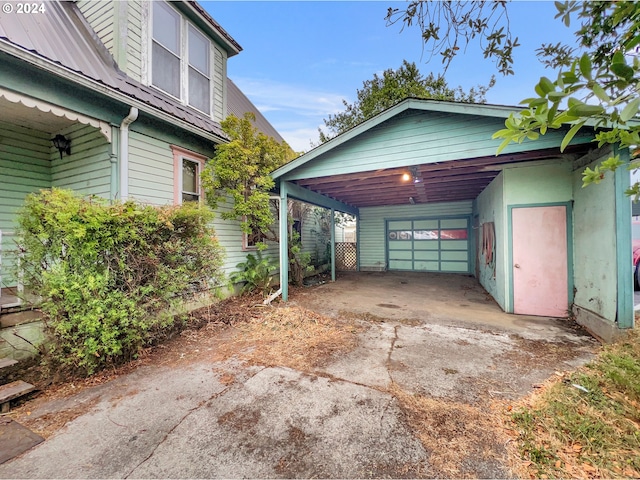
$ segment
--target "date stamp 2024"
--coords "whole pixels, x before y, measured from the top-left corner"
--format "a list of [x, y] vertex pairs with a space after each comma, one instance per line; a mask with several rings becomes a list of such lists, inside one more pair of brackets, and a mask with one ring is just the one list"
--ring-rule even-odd
[[46, 13], [46, 7], [45, 2], [7, 2], [2, 4], [1, 11], [5, 14], [42, 14]]

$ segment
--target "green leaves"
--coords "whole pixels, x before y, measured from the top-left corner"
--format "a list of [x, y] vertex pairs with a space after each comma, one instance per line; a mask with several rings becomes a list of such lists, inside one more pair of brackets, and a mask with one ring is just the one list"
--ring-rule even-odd
[[55, 189], [27, 196], [24, 207], [19, 217], [19, 235], [25, 252], [20, 264], [26, 285], [43, 300], [40, 307], [46, 315], [50, 340], [45, 349], [53, 362], [89, 374], [107, 366], [116, 365], [132, 359], [145, 345], [166, 334], [165, 328], [174, 326], [174, 316], [183, 298], [221, 281], [222, 251], [207, 223], [213, 218], [210, 211], [195, 204], [187, 204], [177, 207], [155, 207], [138, 205], [132, 202], [108, 204], [94, 198], [84, 199], [68, 191]]
[[230, 209], [221, 215], [226, 219], [240, 220], [246, 233], [254, 228], [268, 235], [270, 240], [276, 240], [276, 235], [269, 230], [275, 221], [269, 205], [269, 191], [275, 186], [270, 173], [294, 158], [295, 154], [285, 142], [279, 143], [272, 138], [260, 133], [254, 126], [255, 116], [249, 112], [241, 119], [231, 115], [222, 122], [223, 129], [232, 140], [227, 144], [219, 145], [213, 159], [206, 164], [202, 174], [202, 184], [205, 191], [208, 204], [215, 209], [221, 204], [230, 203]]

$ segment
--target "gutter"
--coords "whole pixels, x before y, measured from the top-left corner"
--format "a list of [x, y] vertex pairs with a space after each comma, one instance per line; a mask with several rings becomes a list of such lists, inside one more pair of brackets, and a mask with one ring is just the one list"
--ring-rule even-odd
[[120, 133], [119, 146], [120, 154], [119, 158], [120, 162], [120, 200], [126, 200], [129, 194], [129, 176], [128, 178], [129, 164], [128, 158], [129, 150], [129, 127], [138, 117], [139, 112], [137, 107], [131, 107], [128, 115], [123, 120], [120, 126]]
[[42, 57], [36, 55], [12, 44], [3, 39], [0, 39], [0, 52], [4, 52], [30, 64], [87, 88], [131, 106], [135, 106], [139, 111], [156, 117], [170, 124], [175, 125], [185, 130], [212, 141], [216, 143], [229, 143], [228, 139], [199, 128], [177, 117], [150, 106], [143, 102], [88, 77], [82, 76], [75, 71]]

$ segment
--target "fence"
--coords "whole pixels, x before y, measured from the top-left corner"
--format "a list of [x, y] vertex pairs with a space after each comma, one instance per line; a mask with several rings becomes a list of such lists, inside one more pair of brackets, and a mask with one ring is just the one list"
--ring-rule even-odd
[[336, 270], [343, 271], [356, 271], [357, 267], [357, 244], [354, 242], [335, 242], [335, 248]]

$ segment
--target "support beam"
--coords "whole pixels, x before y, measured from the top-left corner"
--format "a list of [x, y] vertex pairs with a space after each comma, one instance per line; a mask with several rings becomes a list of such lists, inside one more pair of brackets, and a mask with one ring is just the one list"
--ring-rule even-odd
[[326, 208], [329, 208], [354, 215], [358, 215], [358, 208], [317, 193], [289, 182], [280, 181], [280, 191], [286, 186], [286, 190], [289, 196], [296, 199], [315, 205]]
[[358, 214], [356, 217], [356, 271], [360, 272], [360, 243], [361, 241], [360, 237], [361, 233], [360, 222], [360, 217]]
[[614, 173], [615, 199], [616, 240], [617, 274], [617, 318], [618, 328], [625, 329], [634, 328], [633, 291], [633, 271], [631, 219], [631, 200], [625, 193], [630, 186], [630, 176], [627, 168], [629, 161], [629, 150], [615, 147], [612, 155], [617, 155], [626, 165], [618, 167]]
[[335, 283], [336, 277], [336, 265], [335, 260], [336, 262], [335, 249], [335, 211], [332, 207], [331, 212], [331, 220], [330, 224], [331, 232], [330, 239], [331, 237], [331, 280]]
[[282, 291], [282, 298], [284, 302], [288, 301], [288, 273], [289, 269], [288, 254], [288, 198], [287, 185], [283, 181], [280, 187], [279, 222], [279, 236], [280, 278], [281, 283], [280, 287]]

